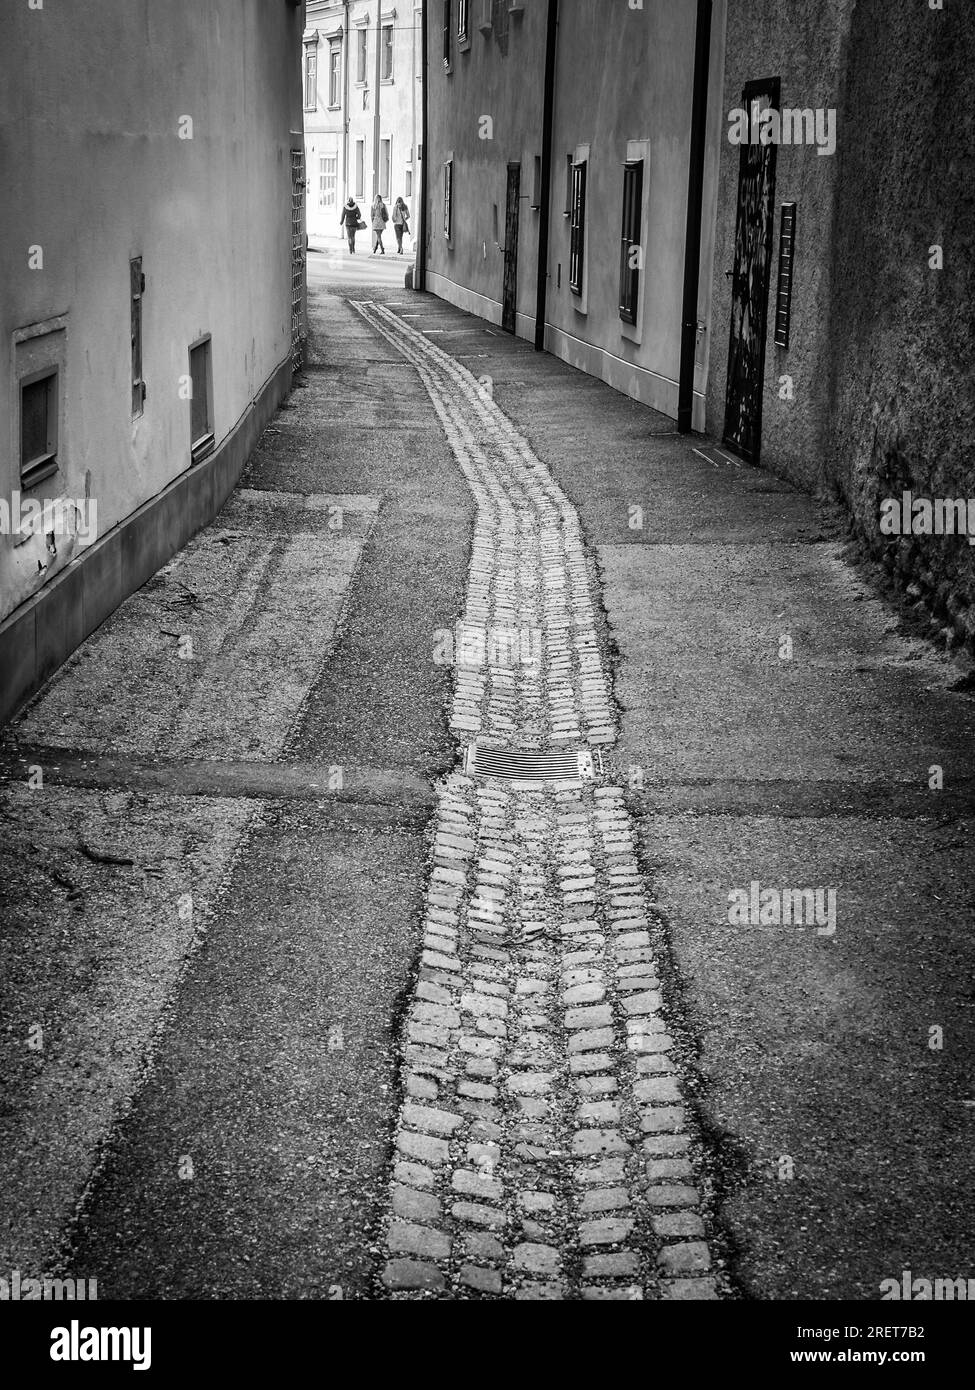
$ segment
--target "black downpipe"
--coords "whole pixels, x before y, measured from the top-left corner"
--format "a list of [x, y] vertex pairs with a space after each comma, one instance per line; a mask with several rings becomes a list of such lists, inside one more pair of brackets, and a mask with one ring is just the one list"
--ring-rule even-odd
[[558, 12], [558, 0], [548, 0], [543, 107], [542, 158], [536, 298], [535, 333], [534, 346], [537, 351], [544, 351], [545, 322], [547, 295], [547, 271], [550, 233], [550, 206], [552, 179], [552, 152]]
[[420, 235], [416, 251], [416, 259], [414, 275], [414, 288], [419, 291], [425, 291], [427, 239], [428, 233], [428, 182], [427, 171], [429, 162], [427, 121], [428, 115], [428, 53], [427, 0], [423, 0], [420, 17], [421, 27], [421, 133], [420, 148], [423, 152], [420, 162]]
[[693, 396], [700, 269], [700, 248], [703, 206], [704, 165], [709, 76], [712, 0], [698, 0], [697, 10], [688, 183], [688, 197], [684, 267], [677, 421], [678, 432], [689, 433], [692, 427]]

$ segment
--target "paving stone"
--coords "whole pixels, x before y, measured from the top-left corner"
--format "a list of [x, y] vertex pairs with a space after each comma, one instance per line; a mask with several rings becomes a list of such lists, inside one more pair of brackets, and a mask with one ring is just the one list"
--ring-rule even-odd
[[707, 1243], [700, 1241], [665, 1245], [660, 1251], [657, 1258], [657, 1265], [663, 1275], [670, 1276], [687, 1276], [706, 1273], [711, 1268], [711, 1261]]
[[654, 1231], [660, 1238], [704, 1236], [705, 1230], [701, 1217], [695, 1212], [687, 1211], [663, 1212], [651, 1218]]
[[400, 1258], [387, 1261], [382, 1277], [383, 1283], [392, 1290], [411, 1290], [418, 1289], [438, 1292], [445, 1288], [445, 1280], [443, 1274], [435, 1265], [421, 1261]]
[[[613, 1060], [607, 1052], [586, 1052], [570, 1058], [570, 1070], [575, 1075], [587, 1073], [600, 1073], [609, 1070], [613, 1064]], [[570, 1043], [570, 1048], [575, 1040], [574, 1038]]]
[[416, 1104], [408, 1101], [403, 1105], [401, 1122], [422, 1133], [440, 1135], [451, 1135], [463, 1122], [461, 1117], [446, 1111]]
[[618, 1253], [590, 1255], [583, 1259], [583, 1276], [589, 1278], [639, 1278], [640, 1266], [639, 1256], [632, 1252], [618, 1252]]
[[433, 1188], [435, 1180], [435, 1175], [433, 1170], [423, 1165], [405, 1161], [398, 1161], [394, 1166], [393, 1176], [396, 1181], [408, 1187], [417, 1188]]
[[505, 1083], [507, 1089], [516, 1095], [545, 1095], [551, 1091], [553, 1078], [552, 1072], [532, 1072], [520, 1073], [510, 1076]]
[[662, 996], [658, 990], [649, 990], [644, 992], [632, 995], [625, 995], [621, 997], [621, 1003], [624, 1010], [628, 1015], [637, 1015], [658, 1013], [662, 1006]]
[[643, 1199], [646, 1204], [655, 1207], [685, 1208], [699, 1205], [700, 1197], [696, 1187], [684, 1185], [660, 1185], [647, 1187], [643, 1195]]
[[690, 1160], [686, 1158], [666, 1158], [648, 1159], [645, 1165], [646, 1176], [650, 1182], [669, 1181], [677, 1179], [694, 1179], [693, 1166]]
[[606, 1217], [580, 1223], [578, 1235], [580, 1244], [584, 1246], [619, 1243], [626, 1239], [634, 1227], [634, 1220], [615, 1217]]
[[661, 1298], [668, 1300], [690, 1301], [701, 1300], [715, 1301], [719, 1298], [714, 1278], [705, 1277], [697, 1279], [683, 1278], [669, 1279], [661, 1281]]
[[495, 1086], [483, 1083], [465, 1081], [459, 1083], [457, 1087], [459, 1094], [470, 1098], [490, 1101], [497, 1097], [498, 1091]]
[[452, 1189], [457, 1193], [474, 1196], [483, 1201], [501, 1201], [503, 1197], [503, 1189], [501, 1183], [493, 1179], [482, 1168], [476, 1171], [460, 1169], [455, 1171], [452, 1176]]
[[440, 1201], [429, 1192], [421, 1192], [400, 1184], [395, 1184], [392, 1189], [392, 1206], [395, 1214], [412, 1222], [435, 1223], [441, 1219], [442, 1209]]
[[405, 1082], [407, 1094], [416, 1098], [429, 1099], [436, 1099], [439, 1091], [438, 1085], [434, 1080], [411, 1071], [406, 1077]]
[[679, 1103], [682, 1097], [678, 1083], [674, 1077], [666, 1075], [647, 1077], [636, 1082], [633, 1088], [634, 1097], [638, 1102], [667, 1103]]
[[561, 1258], [558, 1250], [545, 1244], [523, 1243], [516, 1246], [513, 1252], [513, 1262], [516, 1268], [540, 1275], [558, 1275], [561, 1271]]
[[516, 1301], [564, 1301], [566, 1294], [565, 1284], [554, 1280], [549, 1282], [527, 1281], [515, 1290], [514, 1297]]
[[607, 1210], [621, 1210], [631, 1205], [629, 1193], [627, 1189], [623, 1187], [599, 1188], [585, 1192], [582, 1197], [579, 1209], [583, 1212], [591, 1212]]
[[422, 1163], [438, 1166], [449, 1161], [449, 1147], [446, 1141], [423, 1134], [400, 1130], [396, 1137], [396, 1147], [409, 1159], [417, 1159]]
[[575, 1078], [574, 1086], [581, 1095], [589, 1097], [616, 1093], [618, 1087], [618, 1083], [615, 1077], [602, 1075]]
[[690, 1147], [690, 1138], [684, 1134], [657, 1134], [645, 1137], [641, 1146], [645, 1154], [659, 1156], [673, 1156], [686, 1153]]
[[685, 1111], [680, 1107], [651, 1107], [642, 1111], [641, 1120], [641, 1129], [646, 1133], [668, 1132], [682, 1130], [685, 1125]]
[[615, 1039], [613, 1028], [598, 1028], [579, 1032], [569, 1040], [569, 1053], [589, 1052], [613, 1046]]
[[629, 1151], [630, 1146], [617, 1130], [594, 1129], [577, 1132], [572, 1139], [571, 1150], [573, 1155], [583, 1157]]
[[421, 959], [424, 964], [434, 968], [446, 971], [459, 971], [460, 963], [456, 956], [445, 955], [440, 951], [428, 950], [423, 951]]
[[[584, 1301], [640, 1301], [644, 1297], [642, 1288], [638, 1285], [624, 1287], [618, 1286], [603, 1287], [599, 1286], [583, 1286], [581, 1292]], [[591, 742], [596, 741], [590, 738]]]
[[479, 1203], [454, 1203], [451, 1209], [451, 1215], [457, 1220], [494, 1229], [503, 1227], [507, 1220], [506, 1213]]
[[395, 1254], [413, 1255], [433, 1259], [448, 1259], [450, 1254], [450, 1239], [444, 1232], [431, 1227], [401, 1220], [395, 1220], [390, 1223], [387, 1239], [390, 1251]]
[[500, 1294], [502, 1290], [502, 1276], [497, 1270], [476, 1266], [469, 1264], [463, 1264], [460, 1269], [458, 1275], [459, 1282], [466, 1286], [481, 1292]]
[[506, 1258], [505, 1248], [496, 1237], [486, 1232], [478, 1231], [466, 1231], [463, 1236], [463, 1245], [466, 1252], [472, 1259], [481, 1261], [502, 1264]]
[[[606, 990], [604, 985], [595, 983], [587, 983], [575, 985], [565, 990], [562, 995], [563, 1005], [570, 1006], [599, 1003], [606, 998]], [[609, 1017], [611, 1021], [612, 1016], [610, 1011]]]
[[555, 1211], [556, 1199], [552, 1193], [531, 1190], [519, 1192], [517, 1196], [517, 1204], [522, 1211], [530, 1213], [549, 1212]]

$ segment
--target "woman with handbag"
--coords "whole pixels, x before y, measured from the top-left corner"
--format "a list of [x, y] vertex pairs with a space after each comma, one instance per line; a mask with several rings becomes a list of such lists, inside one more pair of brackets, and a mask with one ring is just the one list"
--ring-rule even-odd
[[392, 219], [397, 242], [397, 254], [403, 255], [403, 236], [409, 229], [409, 211], [403, 198], [398, 196], [394, 205]]
[[350, 253], [355, 253], [355, 235], [357, 230], [363, 228], [365, 224], [361, 217], [360, 209], [351, 195], [343, 209], [340, 225], [345, 227]]
[[377, 247], [384, 256], [385, 254], [382, 239], [382, 234], [389, 219], [389, 215], [381, 195], [377, 193], [372, 205], [371, 214], [373, 237], [372, 254], [375, 254]]

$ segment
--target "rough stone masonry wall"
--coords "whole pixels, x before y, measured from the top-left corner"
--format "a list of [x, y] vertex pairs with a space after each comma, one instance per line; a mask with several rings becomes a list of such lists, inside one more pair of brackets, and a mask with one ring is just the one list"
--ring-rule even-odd
[[[852, 513], [857, 533], [899, 579], [934, 607], [936, 625], [975, 649], [975, 548], [955, 537], [881, 537], [879, 530], [879, 500], [906, 490], [928, 497], [975, 497], [975, 393], [973, 355], [975, 268], [975, 106], [971, 86], [975, 62], [975, 7], [963, 0], [944, 0], [944, 10], [930, 10], [926, 0], [860, 0], [853, 14], [842, 94], [842, 128], [837, 163], [830, 326], [832, 375], [827, 475]], [[944, 269], [929, 268], [929, 246], [943, 246]]]

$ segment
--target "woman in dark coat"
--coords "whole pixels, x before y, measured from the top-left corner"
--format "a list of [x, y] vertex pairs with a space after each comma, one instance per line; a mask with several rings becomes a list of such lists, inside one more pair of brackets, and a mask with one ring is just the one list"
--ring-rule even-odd
[[355, 236], [361, 216], [359, 208], [352, 196], [343, 209], [340, 225], [345, 227], [348, 240], [349, 251], [355, 254]]

